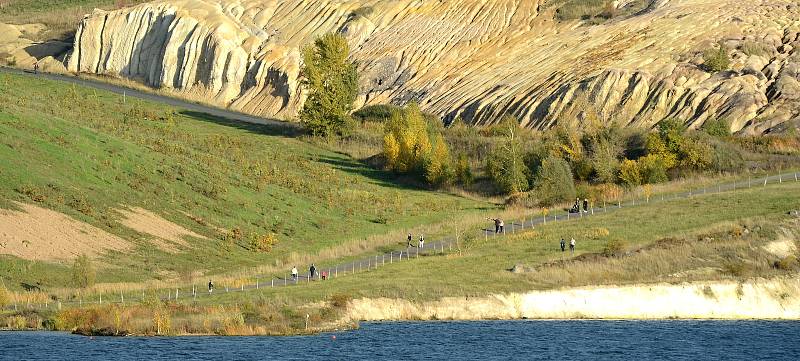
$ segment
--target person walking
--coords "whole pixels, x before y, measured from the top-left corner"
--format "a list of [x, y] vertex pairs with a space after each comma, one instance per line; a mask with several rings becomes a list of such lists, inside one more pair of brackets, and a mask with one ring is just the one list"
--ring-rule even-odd
[[490, 220], [494, 222], [495, 228], [495, 233], [499, 233], [499, 229], [500, 221], [498, 218], [487, 218]]
[[210, 280], [209, 279], [208, 286], [208, 292], [211, 293], [213, 292], [214, 286], [213, 282]]
[[566, 243], [563, 237], [562, 237], [560, 242], [560, 246], [562, 253], [565, 252]]
[[407, 247], [412, 247], [412, 243], [413, 237], [411, 232], [409, 232], [407, 238]]
[[499, 227], [500, 233], [501, 233], [505, 234], [504, 229], [504, 221], [501, 219], [499, 219]]
[[314, 264], [312, 263], [309, 270], [310, 275], [310, 279], [314, 279], [316, 275], [316, 268]]
[[321, 279], [323, 280], [327, 280], [328, 276], [328, 272], [327, 270], [323, 270], [321, 273]]
[[575, 248], [576, 242], [574, 238], [575, 237], [573, 237], [570, 242], [570, 246], [569, 244], [571, 255], [574, 255]]
[[420, 238], [418, 244], [418, 246], [421, 250], [424, 246], [424, 235], [420, 235]]
[[296, 281], [298, 278], [298, 271], [296, 267], [297, 266], [293, 266], [292, 270], [291, 271], [292, 279]]
[[588, 199], [584, 198], [583, 203], [583, 205], [584, 213], [588, 213], [588, 206], [589, 204]]

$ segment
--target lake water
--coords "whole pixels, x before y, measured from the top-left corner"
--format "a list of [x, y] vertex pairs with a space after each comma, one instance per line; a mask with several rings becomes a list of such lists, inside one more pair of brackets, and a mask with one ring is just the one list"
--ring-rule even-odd
[[264, 337], [90, 338], [62, 333], [32, 332], [0, 332], [0, 360], [266, 360], [349, 360], [353, 359], [386, 360], [413, 359], [462, 360], [558, 359], [585, 360], [800, 360], [800, 322], [740, 321], [487, 321], [483, 322], [430, 322], [364, 323], [360, 330], [301, 337]]

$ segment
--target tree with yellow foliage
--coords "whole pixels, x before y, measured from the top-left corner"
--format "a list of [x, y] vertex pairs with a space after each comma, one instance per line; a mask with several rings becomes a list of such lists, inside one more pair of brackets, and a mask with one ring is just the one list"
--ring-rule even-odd
[[386, 168], [399, 173], [416, 174], [424, 178], [429, 185], [440, 186], [448, 183], [452, 177], [452, 166], [448, 147], [440, 131], [434, 127], [429, 127], [423, 114], [417, 104], [412, 103], [403, 109], [393, 111], [386, 124], [383, 142], [383, 154], [386, 160]]

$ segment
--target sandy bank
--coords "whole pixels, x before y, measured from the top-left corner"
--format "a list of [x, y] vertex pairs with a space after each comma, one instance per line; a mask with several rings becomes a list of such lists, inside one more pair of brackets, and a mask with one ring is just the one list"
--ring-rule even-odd
[[397, 320], [459, 320], [528, 319], [698, 319], [800, 319], [800, 276], [769, 279], [756, 279], [742, 282], [730, 281], [717, 281], [675, 284], [659, 284], [620, 286], [597, 286], [480, 297], [450, 297], [435, 301], [419, 303], [400, 299], [360, 299], [352, 301], [347, 313], [348, 319], [362, 321]]

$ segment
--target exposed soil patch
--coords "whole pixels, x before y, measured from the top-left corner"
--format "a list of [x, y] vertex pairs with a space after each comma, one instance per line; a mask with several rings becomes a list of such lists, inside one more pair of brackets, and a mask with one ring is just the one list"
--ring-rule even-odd
[[205, 237], [163, 218], [156, 214], [145, 209], [136, 207], [129, 209], [120, 209], [116, 210], [123, 216], [121, 223], [125, 226], [138, 232], [150, 235], [156, 238], [156, 244], [160, 246], [163, 250], [170, 252], [179, 252], [179, 246], [188, 248], [190, 246], [184, 238], [188, 236], [191, 237], [205, 239]]
[[0, 254], [7, 254], [30, 260], [52, 261], [73, 259], [79, 255], [85, 254], [91, 257], [96, 257], [107, 251], [115, 250], [121, 251], [132, 247], [128, 242], [118, 237], [86, 223], [74, 219], [64, 214], [29, 204], [15, 203], [23, 211], [0, 210]]

